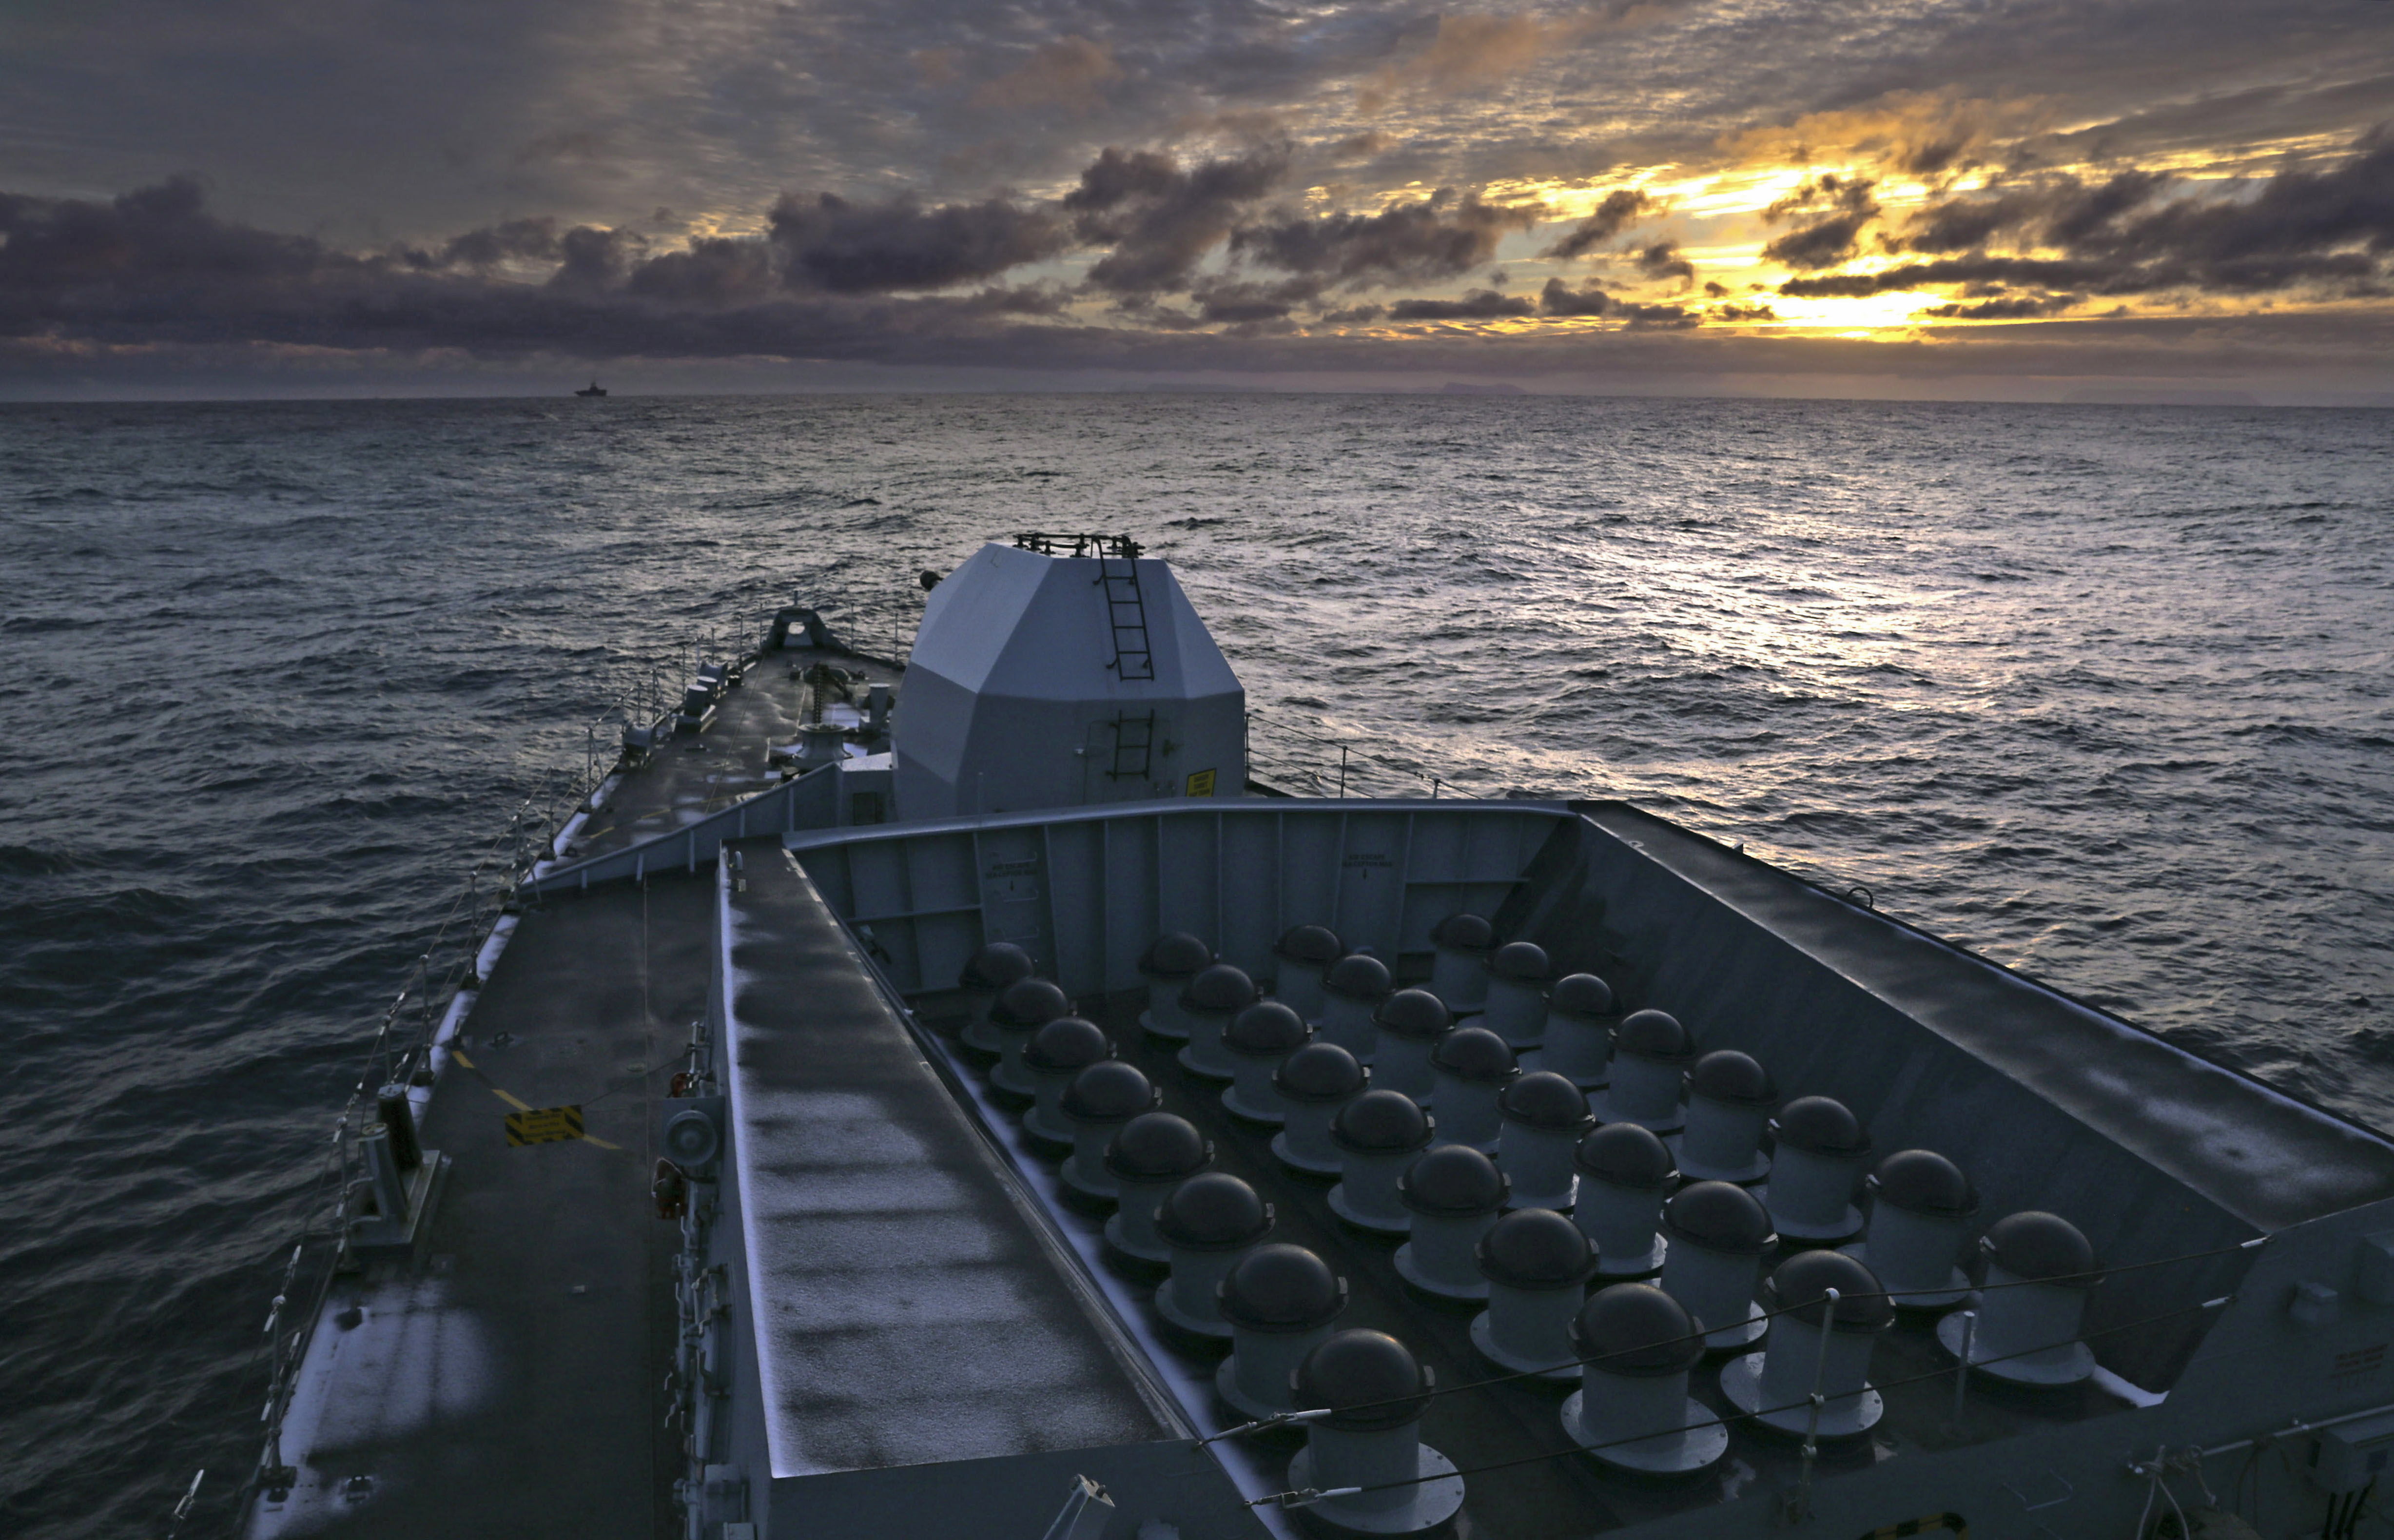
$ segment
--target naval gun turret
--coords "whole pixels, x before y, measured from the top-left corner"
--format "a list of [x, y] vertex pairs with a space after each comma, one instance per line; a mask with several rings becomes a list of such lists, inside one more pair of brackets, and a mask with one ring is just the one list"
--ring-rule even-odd
[[1025, 537], [1009, 546], [988, 544], [937, 585], [930, 597], [907, 667], [893, 728], [894, 789], [901, 818], [912, 820], [1180, 796], [1238, 796], [1245, 787], [1244, 690], [1164, 561], [1146, 557], [1127, 537]]

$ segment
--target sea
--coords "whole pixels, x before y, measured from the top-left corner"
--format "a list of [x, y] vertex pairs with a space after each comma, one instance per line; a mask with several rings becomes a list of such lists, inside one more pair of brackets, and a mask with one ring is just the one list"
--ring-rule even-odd
[[610, 757], [625, 693], [648, 702], [794, 599], [819, 606], [868, 649], [906, 647], [928, 573], [1019, 532], [1125, 533], [1172, 563], [1248, 689], [1257, 773], [1297, 791], [1349, 791], [1622, 796], [1838, 888], [2340, 1114], [2394, 1128], [2394, 412], [1385, 395], [1175, 394], [572, 400], [0, 406], [0, 1534], [160, 1535], [204, 1468], [189, 1534], [220, 1530], [259, 1447], [266, 1318], [367, 1044], [467, 885], [541, 834], [516, 815]]

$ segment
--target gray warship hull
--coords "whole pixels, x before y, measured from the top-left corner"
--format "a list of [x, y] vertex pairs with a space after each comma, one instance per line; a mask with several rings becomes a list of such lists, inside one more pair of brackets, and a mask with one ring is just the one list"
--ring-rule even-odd
[[[1220, 757], [1164, 762], [1221, 692], [1197, 661], [1180, 695], [1129, 712], [1174, 624], [1152, 573], [1126, 648], [1118, 573], [1158, 564], [1035, 553], [1061, 604], [1095, 584], [1103, 628], [1054, 645], [1107, 654], [1098, 712], [1039, 730], [1079, 781], [998, 811], [967, 746], [993, 719], [959, 707], [946, 768], [903, 750], [915, 670], [851, 652], [801, 610], [629, 753], [601, 794], [530, 873], [462, 999], [403, 1067], [413, 1137], [366, 1130], [338, 1272], [295, 1332], [244, 1520], [247, 1533], [1115, 1537], [1429, 1532], [1486, 1536], [1966, 1533], [1982, 1536], [2376, 1533], [2374, 1477], [2394, 1444], [2394, 1147], [2383, 1138], [1769, 864], [1618, 802], [1280, 796]], [[1830, 1333], [1784, 1332], [1764, 1290], [1772, 1329], [1688, 1371], [1690, 1456], [1644, 1472], [1572, 1419], [1616, 1389], [1597, 1352], [1531, 1375], [1491, 1357], [1479, 1305], [1427, 1289], [1395, 1235], [1349, 1223], [1324, 1175], [1296, 1168], [1155, 1023], [1150, 946], [1182, 932], [1268, 991], [1296, 994], [1281, 944], [1293, 927], [1321, 926], [1412, 987], [1444, 978], [1440, 926], [1463, 914], [1609, 987], [1613, 1012], [1666, 1009], [1703, 1048], [1749, 1055], [1790, 1096], [1833, 1097], [1868, 1127], [1873, 1153], [1927, 1149], [1966, 1173], [1979, 1201], [1955, 1290], [1874, 1332], [1861, 1352], [1868, 1391], [1823, 1395]], [[1336, 1329], [1385, 1333], [1430, 1373], [1415, 1421], [1421, 1478], [1342, 1494], [1312, 1475], [1339, 1448], [1320, 1416], [1264, 1425], [1228, 1398], [1220, 1337], [1108, 1234], [1106, 1210], [963, 1033], [989, 1003], [962, 985], [976, 953], [996, 941], [1019, 948], [1269, 1211], [1269, 1241], [1309, 1249], [1343, 1281]], [[2042, 1287], [1989, 1267], [1978, 1232], [2020, 1212], [2063, 1216], [2100, 1264]], [[2076, 1301], [2049, 1337], [1973, 1346], [2030, 1297]], [[1009, 559], [1021, 613], [989, 619], [993, 657], [1035, 627], [1042, 571]], [[1810, 1355], [1786, 1405], [1757, 1403], [1771, 1353]], [[1754, 1261], [1749, 1286], [1809, 1247], [1855, 1237], [1783, 1235]], [[796, 739], [820, 751], [785, 780], [770, 753]], [[1848, 1163], [1863, 1256], [1877, 1214]], [[899, 697], [896, 754], [875, 684]]]

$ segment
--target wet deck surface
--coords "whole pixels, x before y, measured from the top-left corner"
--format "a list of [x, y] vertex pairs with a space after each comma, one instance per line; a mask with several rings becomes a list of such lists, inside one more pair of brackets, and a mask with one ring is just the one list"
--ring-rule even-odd
[[974, 1127], [858, 959], [845, 928], [774, 838], [743, 842], [742, 890], [729, 896], [731, 1039], [728, 1046], [748, 1310], [754, 1314], [774, 1478], [1122, 1444], [1171, 1438], [1180, 1430], [1162, 1414], [1163, 1395], [1016, 1184], [1002, 1157]]
[[[661, 1388], [671, 1349], [669, 1259], [678, 1235], [651, 1210], [648, 1099], [663, 1092], [691, 1020], [704, 1011], [711, 925], [707, 880], [676, 875], [526, 915], [477, 1008], [423, 1125], [424, 1141], [454, 1161], [418, 1264], [378, 1267], [344, 1287], [364, 1318], [348, 1333], [334, 1325], [335, 1367], [293, 1507], [260, 1527], [401, 1537], [452, 1533], [644, 1538], [664, 1532], [677, 1453], [664, 1429]], [[534, 1107], [580, 1106], [589, 1139], [511, 1148], [505, 1134], [510, 1098]]]
[[[714, 929], [712, 873], [609, 885], [526, 912], [465, 1024], [422, 1125], [423, 1141], [453, 1161], [416, 1262], [381, 1265], [343, 1280], [293, 1405], [286, 1452], [302, 1474], [288, 1501], [258, 1509], [252, 1533], [390, 1535], [495, 1534], [581, 1540], [641, 1540], [679, 1533], [671, 1488], [682, 1472], [678, 1430], [664, 1427], [675, 1328], [670, 1268], [679, 1231], [652, 1212], [650, 1103], [665, 1093], [693, 1023], [705, 1013]], [[587, 821], [577, 855], [621, 847], [676, 829], [737, 797], [780, 783], [766, 751], [795, 737], [806, 694], [795, 672], [818, 660], [878, 678], [892, 671], [853, 657], [797, 649], [766, 655], [723, 700], [703, 733], [677, 735], [620, 780], [607, 809]], [[503, 1120], [515, 1105], [582, 1108], [588, 1139], [511, 1148]]]
[[792, 649], [766, 654], [747, 669], [740, 684], [724, 693], [708, 726], [698, 734], [679, 733], [665, 739], [635, 774], [626, 778], [604, 810], [593, 815], [568, 849], [568, 861], [604, 854], [675, 831], [742, 798], [782, 784], [782, 775], [768, 763], [768, 747], [796, 742], [809, 694], [798, 674], [817, 663], [840, 668], [861, 681], [854, 690], [861, 706], [866, 683], [892, 681], [898, 671], [874, 660], [809, 649]]

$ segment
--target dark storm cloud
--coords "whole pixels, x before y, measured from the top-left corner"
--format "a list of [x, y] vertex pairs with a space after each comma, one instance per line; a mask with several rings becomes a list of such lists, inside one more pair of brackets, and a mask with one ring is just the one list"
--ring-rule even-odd
[[2019, 320], [2044, 317], [2063, 311], [2080, 302], [2081, 296], [2071, 295], [1989, 299], [1976, 303], [1952, 303], [1927, 308], [1917, 313], [1937, 318], [1975, 320]]
[[1112, 249], [1088, 270], [1090, 283], [1125, 296], [1150, 296], [1184, 287], [1199, 261], [1228, 236], [1243, 215], [1277, 187], [1287, 173], [1288, 154], [1284, 146], [1271, 146], [1241, 156], [1207, 161], [1185, 169], [1173, 156], [1151, 151], [1104, 150], [1060, 203], [1083, 244], [1110, 245]]
[[420, 258], [420, 265], [489, 268], [511, 261], [555, 261], [559, 255], [559, 222], [549, 217], [538, 217], [509, 221], [472, 230], [449, 240], [435, 257], [428, 254]]
[[1392, 322], [1481, 320], [1534, 315], [1537, 307], [1527, 297], [1506, 296], [1493, 289], [1471, 290], [1458, 299], [1413, 298], [1396, 301], [1388, 308], [1388, 317]]
[[787, 194], [776, 202], [769, 217], [769, 241], [780, 257], [780, 268], [790, 287], [847, 295], [940, 289], [993, 278], [1010, 270], [1059, 255], [1075, 244], [1070, 223], [1052, 207], [1027, 206], [1003, 195], [975, 204], [924, 208], [904, 195], [880, 204], [862, 204], [822, 192], [808, 199]]
[[1609, 296], [1593, 285], [1575, 291], [1559, 277], [1548, 279], [1541, 294], [1539, 306], [1546, 315], [1559, 317], [1599, 316], [1605, 315], [1614, 303]]
[[272, 233], [218, 221], [204, 211], [203, 191], [192, 178], [177, 178], [103, 204], [0, 193], [0, 296], [55, 292], [86, 284], [142, 283], [186, 288], [246, 278], [282, 281], [304, 278], [342, 259], [310, 238]]
[[552, 287], [595, 293], [606, 291], [622, 283], [648, 250], [648, 240], [634, 231], [585, 227], [569, 230], [558, 238], [559, 266], [547, 282]]
[[[974, 332], [996, 315], [1054, 314], [1063, 306], [1056, 283], [954, 294], [1070, 253], [1095, 248], [1085, 284], [1118, 298], [1128, 324], [1275, 326], [1334, 287], [1389, 277], [1453, 277], [1485, 264], [1503, 234], [1533, 223], [1538, 210], [1450, 192], [1362, 215], [1263, 211], [1288, 171], [1284, 145], [1186, 164], [1156, 151], [1106, 148], [1061, 199], [1036, 202], [1007, 194], [931, 206], [907, 195], [868, 201], [824, 193], [782, 195], [756, 236], [700, 236], [664, 249], [641, 231], [523, 218], [479, 228], [443, 242], [360, 253], [224, 220], [209, 210], [198, 182], [181, 178], [110, 201], [0, 197], [0, 323], [14, 333], [134, 339], [146, 325], [159, 336], [371, 348], [414, 346], [505, 353], [534, 346], [601, 353], [652, 347], [748, 352], [809, 346], [809, 332], [866, 313], [858, 302], [889, 295], [923, 297], [875, 312], [902, 332], [949, 323]], [[1412, 300], [1413, 307], [1452, 307], [1454, 316], [1532, 313], [1529, 300]], [[1226, 249], [1250, 258], [1226, 271], [1200, 272], [1208, 255]], [[1157, 301], [1185, 291], [1193, 309], [1171, 310]]]
[[[858, 291], [979, 276], [1005, 266], [987, 253], [1006, 248], [974, 221], [988, 211], [966, 210], [964, 240], [940, 212], [892, 206], [876, 220], [817, 204], [775, 224], [770, 239], [701, 241], [687, 250], [647, 257], [638, 235], [590, 228], [478, 231], [430, 255], [407, 248], [362, 256], [220, 220], [207, 211], [197, 184], [178, 179], [103, 203], [0, 194], [0, 335], [142, 343], [267, 343], [344, 349], [462, 349], [500, 356], [540, 349], [598, 357], [652, 353], [701, 356], [860, 348], [880, 328], [896, 342], [946, 329], [968, 336], [1001, 317], [1055, 314], [1063, 301], [1049, 288], [994, 288], [946, 298], [864, 303]], [[498, 261], [536, 256], [556, 264], [543, 283], [510, 282], [483, 270]]]
[[1459, 195], [1442, 189], [1427, 200], [1390, 205], [1374, 214], [1286, 215], [1243, 227], [1230, 233], [1230, 252], [1261, 264], [1351, 286], [1392, 279], [1418, 280], [1458, 277], [1490, 262], [1504, 235], [1533, 227], [1543, 211], [1537, 204], [1489, 204], [1475, 191]]
[[1639, 272], [1648, 280], [1659, 282], [1676, 279], [1684, 283], [1692, 283], [1695, 273], [1693, 265], [1680, 254], [1676, 243], [1664, 240], [1648, 246], [1638, 255], [1637, 263]]
[[642, 263], [628, 275], [626, 286], [631, 294], [644, 300], [691, 306], [725, 306], [756, 301], [772, 296], [783, 287], [772, 247], [756, 239], [712, 237], [691, 242], [686, 250], [658, 255]]
[[1540, 254], [1545, 257], [1560, 259], [1575, 258], [1609, 242], [1632, 226], [1660, 211], [1660, 204], [1640, 190], [1624, 189], [1608, 193], [1591, 213], [1572, 227], [1563, 237]]
[[2000, 233], [2030, 238], [2047, 245], [2069, 245], [2153, 199], [2169, 185], [2169, 178], [2158, 173], [2129, 169], [2091, 186], [2073, 177], [2059, 177], [2040, 185], [1930, 204], [1914, 215], [1901, 234], [1889, 240], [1889, 248], [1936, 254], [1977, 249]]
[[1200, 282], [1191, 287], [1190, 297], [1197, 306], [1199, 319], [1205, 323], [1246, 324], [1287, 319], [1296, 309], [1318, 298], [1322, 287], [1318, 282], [1301, 278], [1273, 283], [1220, 278]]
[[1800, 215], [1808, 220], [1764, 247], [1764, 258], [1796, 269], [1816, 269], [1838, 265], [1856, 255], [1861, 232], [1880, 212], [1873, 181], [1828, 173], [1805, 183], [1797, 191], [1770, 205], [1765, 217], [1773, 222]]
[[2325, 170], [2292, 169], [2271, 178], [2248, 197], [2224, 196], [2138, 170], [2090, 183], [2067, 176], [1936, 203], [1922, 209], [1887, 244], [1891, 250], [1944, 255], [1876, 271], [1799, 277], [1781, 285], [1781, 294], [1805, 297], [1849, 296], [1946, 285], [2127, 296], [2171, 290], [2248, 296], [2310, 285], [2350, 296], [2384, 293], [2386, 258], [2394, 253], [2394, 137], [2382, 132], [2364, 137], [2343, 162]]
[[[1914, 91], [1989, 102], [2035, 96], [2071, 130], [2055, 143], [2071, 163], [2339, 133], [2385, 106], [2388, 18], [2384, 5], [2295, 0], [2262, 9], [2214, 0], [2097, 0], [2064, 7], [2016, 0], [1933, 0], [1840, 8], [1780, 0], [1630, 9], [1551, 1], [1478, 9], [1423, 0], [1355, 7], [1201, 0], [1141, 7], [1060, 0], [972, 7], [940, 0], [735, 0], [697, 7], [633, 0], [345, 0], [294, 26], [288, 0], [112, 0], [107, 7], [33, 6], [0, 51], [0, 158], [19, 186], [51, 192], [138, 185], [190, 165], [217, 177], [227, 210], [257, 224], [316, 231], [353, 246], [394, 238], [416, 243], [520, 213], [614, 227], [660, 204], [715, 216], [761, 209], [790, 185], [871, 200], [911, 186], [928, 203], [978, 203], [1001, 185], [1052, 196], [1105, 144], [1168, 144], [1220, 154], [1230, 119], [1276, 119], [1305, 158], [1382, 154], [1353, 192], [1360, 207], [1406, 185], [1483, 185], [1501, 178], [1585, 179], [1617, 165], [1703, 165], [1725, 135]], [[1987, 153], [1966, 131], [1931, 125], [1897, 144], [1890, 162], [1927, 176]], [[1363, 112], [1357, 86], [1384, 77], [1418, 81], [1378, 113]]]
[[1677, 304], [1645, 304], [1624, 302], [1614, 307], [1614, 313], [1628, 322], [1633, 328], [1687, 329], [1700, 325], [1703, 318], [1700, 313]]

